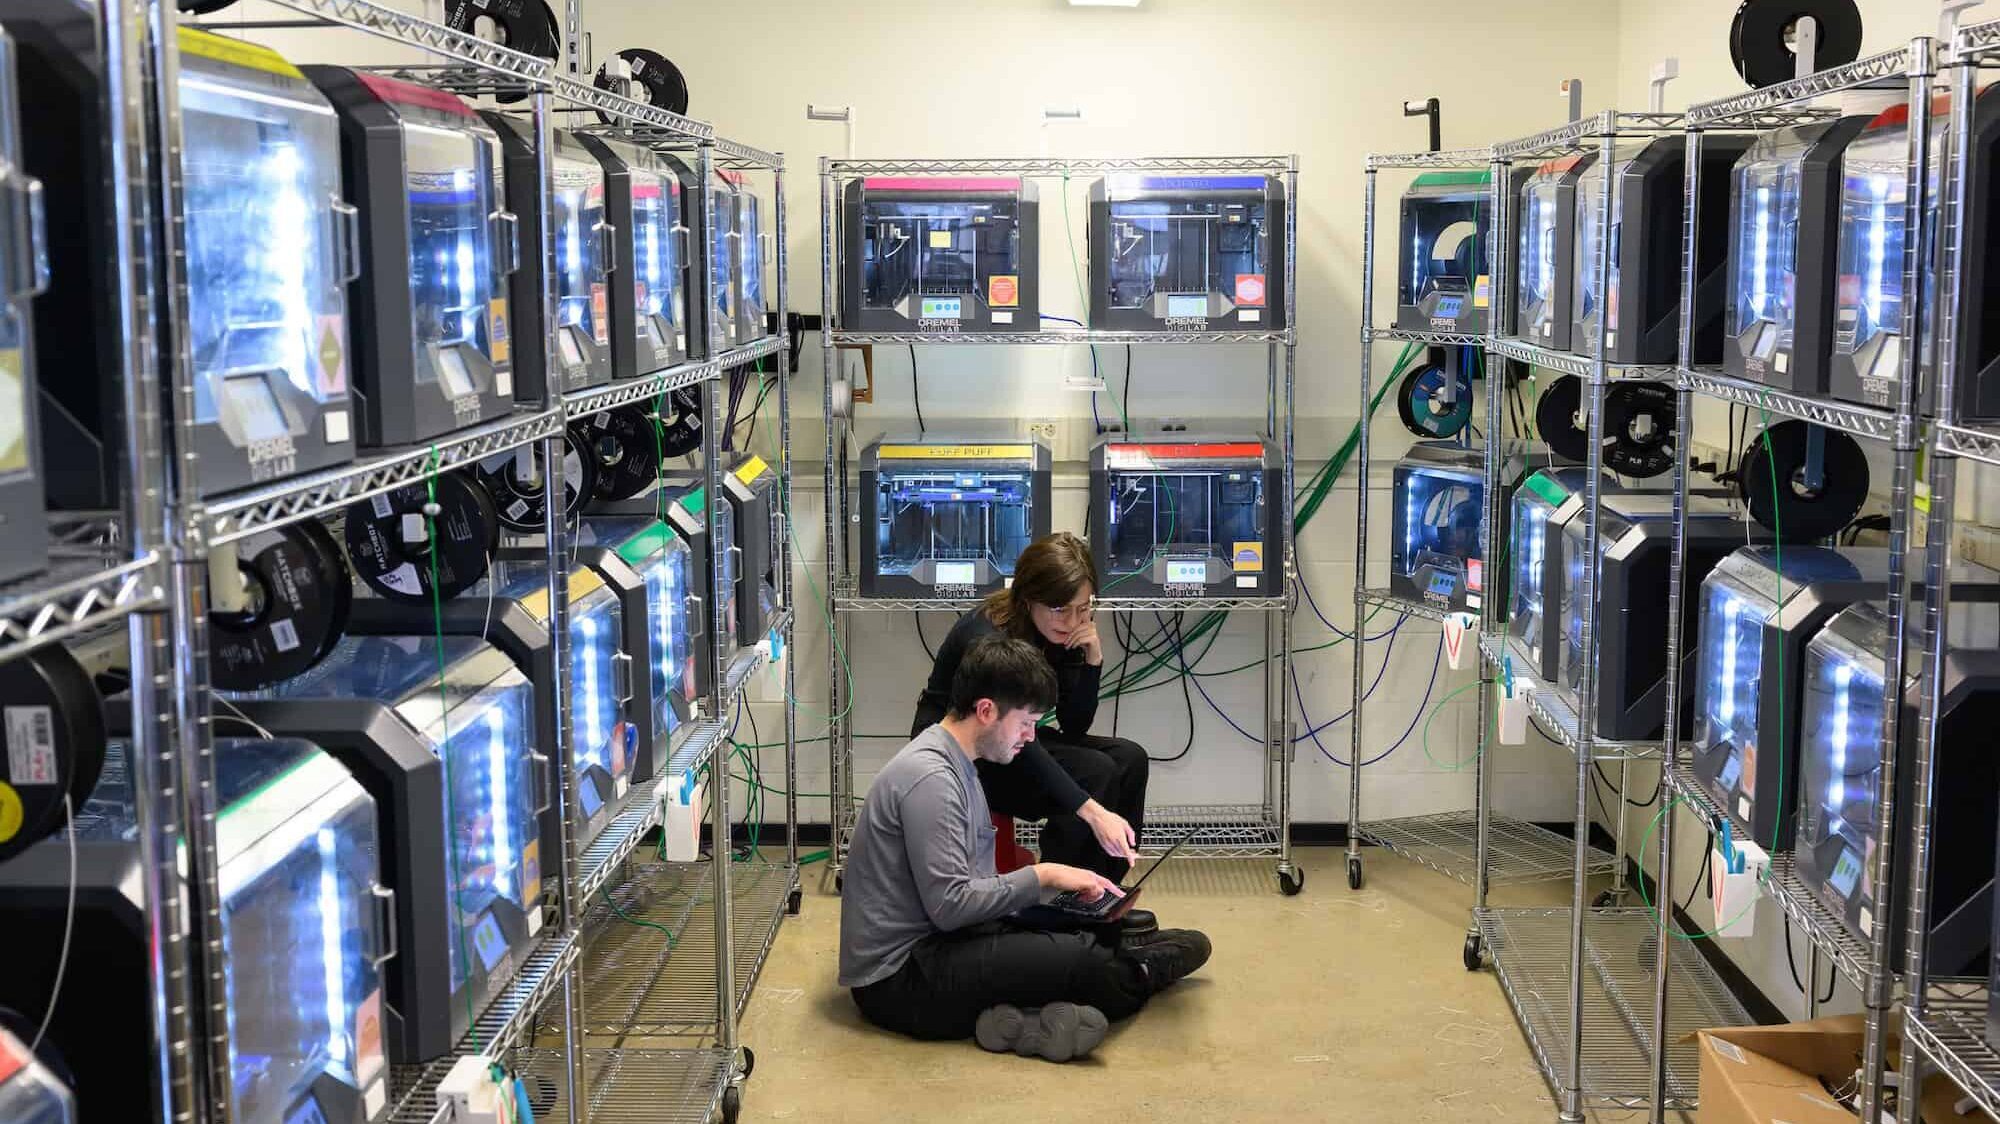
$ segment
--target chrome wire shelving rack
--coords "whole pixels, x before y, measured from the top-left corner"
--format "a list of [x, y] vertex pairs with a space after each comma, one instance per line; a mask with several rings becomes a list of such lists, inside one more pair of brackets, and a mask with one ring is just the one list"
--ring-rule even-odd
[[[1374, 317], [1378, 182], [1382, 172], [1486, 172], [1493, 178], [1499, 168], [1489, 147], [1413, 153], [1371, 154], [1365, 163], [1362, 238], [1362, 309], [1360, 372], [1360, 425], [1354, 599], [1357, 655], [1353, 663], [1355, 711], [1350, 724], [1350, 761], [1367, 762], [1363, 717], [1368, 689], [1365, 655], [1370, 641], [1360, 624], [1379, 611], [1395, 614], [1400, 620], [1443, 621], [1448, 607], [1369, 584], [1372, 437], [1369, 404], [1374, 396], [1374, 348], [1379, 343], [1497, 350], [1503, 345], [1491, 330], [1503, 320], [1504, 259], [1489, 278], [1489, 332], [1470, 334], [1375, 326]], [[1346, 862], [1349, 888], [1359, 890], [1365, 879], [1362, 844], [1371, 844], [1472, 887], [1477, 907], [1484, 907], [1490, 886], [1551, 880], [1567, 876], [1574, 862], [1567, 839], [1519, 818], [1495, 814], [1490, 807], [1490, 749], [1483, 728], [1474, 773], [1473, 809], [1368, 822], [1362, 817], [1361, 768], [1348, 767], [1349, 806]], [[1493, 559], [1505, 515], [1495, 483], [1502, 468], [1505, 437], [1491, 420], [1483, 444], [1486, 509], [1481, 525], [1481, 558]], [[1507, 246], [1504, 175], [1488, 182], [1488, 212], [1503, 217], [1489, 228], [1488, 243], [1495, 248]], [[1505, 607], [1485, 596], [1478, 607], [1482, 637], [1498, 635]], [[1499, 377], [1486, 378], [1488, 419], [1502, 419]], [[1609, 872], [1614, 858], [1592, 847], [1590, 860], [1592, 873]], [[1479, 714], [1487, 713], [1491, 684], [1483, 673], [1478, 688]], [[1467, 958], [1474, 958], [1477, 929], [1469, 933]], [[1560, 362], [1573, 365], [1574, 357], [1562, 355]]]
[[[1891, 642], [1885, 656], [1877, 837], [1885, 842], [1868, 859], [1867, 877], [1880, 901], [1903, 876], [1894, 782], [1909, 625], [1906, 562], [1921, 436], [1918, 347], [1903, 354], [1896, 406], [1875, 408], [1772, 388], [1693, 363], [1693, 293], [1696, 282], [1695, 222], [1683, 225], [1680, 357], [1675, 371], [1678, 450], [1690, 447], [1696, 397], [1742, 406], [1768, 420], [1795, 419], [1887, 445], [1891, 458], [1888, 600]], [[1905, 95], [1912, 123], [1927, 120], [1936, 70], [1934, 41], [1919, 37], [1908, 45], [1737, 96], [1690, 106], [1685, 113], [1686, 145], [1685, 215], [1695, 216], [1701, 205], [1700, 157], [1705, 134], [1750, 132], [1830, 120], [1838, 113], [1811, 105], [1814, 98], [1856, 90], [1891, 91]], [[1870, 934], [1857, 934], [1823, 905], [1796, 873], [1793, 853], [1773, 853], [1762, 890], [1809, 943], [1808, 978], [1816, 978], [1822, 960], [1861, 992], [1867, 1021], [1858, 1094], [1861, 1119], [1875, 1119], [1882, 1112], [1889, 1012], [1895, 1000], [1896, 973], [1889, 955], [1892, 930], [1901, 921], [1882, 909]], [[1679, 681], [1684, 635], [1687, 463], [1683, 455], [1674, 465], [1675, 538], [1668, 606], [1668, 714], [1661, 775], [1670, 809], [1684, 807], [1710, 828], [1725, 824], [1748, 838], [1748, 827], [1710, 800], [1692, 773], [1692, 751], [1682, 748], [1678, 700], [1692, 685]], [[1929, 129], [1912, 127], [1907, 155], [1910, 184], [1903, 215], [1912, 248], [1899, 263], [1904, 297], [1899, 329], [1903, 339], [1918, 339], [1930, 273], [1919, 247], [1929, 245], [1936, 201], [1924, 170], [1933, 159]], [[1653, 1028], [1680, 1024], [1684, 1017], [1680, 975], [1707, 962], [1669, 965], [1665, 946], [1688, 944], [1662, 908], [1652, 916], [1657, 967]], [[1663, 1121], [1682, 1080], [1679, 1058], [1652, 1056], [1652, 1121]], [[1658, 832], [1657, 881], [1663, 901], [1673, 886], [1675, 815], [1664, 814]], [[1949, 491], [1938, 508], [1948, 524]], [[1809, 1009], [1817, 1010], [1817, 996], [1808, 994]]]
[[[537, 448], [549, 494], [561, 494], [566, 426], [616, 406], [655, 401], [682, 387], [700, 391], [703, 485], [718, 494], [723, 378], [753, 363], [776, 368], [782, 519], [790, 526], [790, 397], [781, 332], [653, 374], [515, 409], [511, 415], [408, 449], [363, 449], [350, 465], [219, 496], [203, 496], [183, 464], [194, 447], [192, 359], [185, 343], [189, 297], [181, 228], [178, 26], [196, 26], [225, 36], [274, 27], [356, 32], [418, 51], [429, 61], [374, 68], [468, 96], [517, 95], [533, 124], [544, 197], [551, 179], [550, 137], [561, 112], [594, 114], [595, 130], [690, 159], [702, 176], [692, 199], [706, 221], [690, 224], [696, 262], [708, 263], [716, 170], [768, 178], [774, 210], [776, 307], [786, 303], [784, 157], [717, 136], [712, 126], [597, 88], [581, 70], [579, 3], [569, 0], [562, 63], [520, 53], [371, 0], [276, 0], [298, 19], [190, 22], [163, 0], [110, 0], [96, 9], [112, 125], [102, 207], [115, 218], [127, 489], [120, 512], [54, 517], [57, 545], [47, 574], [0, 587], [0, 661], [132, 617], [132, 775], [142, 854], [156, 1048], [150, 1071], [165, 1118], [175, 1124], [228, 1124], [231, 1056], [215, 830], [217, 808], [208, 669], [207, 576], [213, 555], [264, 529], [337, 516], [352, 504], [510, 450]], [[388, 1120], [430, 1124], [451, 1118], [437, 1085], [460, 1058], [475, 1056], [533, 1077], [543, 1120], [734, 1120], [753, 1059], [739, 1041], [737, 1021], [785, 914], [797, 911], [796, 722], [790, 705], [784, 711], [786, 858], [735, 854], [726, 782], [708, 784], [708, 842], [717, 861], [665, 865], [634, 858], [662, 817], [663, 781], [634, 787], [587, 848], [569, 839], [579, 780], [572, 772], [568, 637], [570, 529], [553, 503], [544, 528], [556, 713], [537, 716], [543, 750], [560, 765], [553, 795], [562, 829], [548, 871], [558, 908], [503, 990], [472, 1015], [468, 1033], [447, 1055], [420, 1065], [391, 1067]], [[637, 1051], [604, 1045], [591, 1031], [628, 1032], [602, 1018], [587, 1023], [581, 959], [609, 924], [591, 896], [633, 892], [645, 876], [696, 892], [707, 937], [683, 951], [704, 986], [681, 988], [687, 1045]], [[732, 716], [771, 651], [756, 645], [714, 664], [714, 689], [673, 737], [661, 777], [709, 769], [727, 778]], [[695, 268], [690, 341], [708, 340], [707, 268]], [[722, 573], [719, 504], [707, 504], [712, 572]], [[313, 31], [313, 45], [336, 57], [355, 41]], [[782, 603], [790, 605], [790, 545], [776, 561]], [[543, 269], [542, 322], [556, 323], [554, 290]], [[790, 652], [794, 618], [788, 607], [771, 624]], [[546, 212], [543, 242], [524, 251], [553, 259]], [[537, 347], [554, 366], [554, 337], [515, 344]], [[536, 1040], [552, 1028], [560, 1043], [548, 1048]]]
[[[1024, 346], [1157, 345], [1264, 345], [1267, 362], [1265, 434], [1282, 444], [1285, 496], [1292, 495], [1294, 472], [1298, 221], [1287, 222], [1284, 249], [1285, 327], [1262, 331], [1109, 331], [1079, 327], [1029, 332], [866, 332], [846, 330], [840, 323], [841, 184], [863, 176], [1001, 175], [1066, 182], [1074, 176], [1130, 173], [1267, 175], [1280, 177], [1296, 208], [1298, 171], [1297, 156], [1195, 157], [988, 159], [822, 159], [820, 166], [824, 404], [825, 587], [829, 593], [828, 712], [832, 870], [837, 886], [855, 824], [853, 686], [845, 671], [854, 614], [888, 612], [966, 612], [979, 604], [971, 599], [862, 597], [851, 567], [849, 467], [845, 450], [854, 427], [845, 407], [837, 407], [838, 348], [862, 345]], [[1095, 610], [1114, 613], [1211, 611], [1259, 613], [1264, 621], [1263, 793], [1258, 803], [1149, 806], [1139, 850], [1155, 856], [1192, 830], [1182, 854], [1219, 859], [1275, 859], [1279, 889], [1293, 895], [1304, 886], [1304, 871], [1292, 861], [1290, 844], [1293, 723], [1286, 693], [1292, 653], [1291, 611], [1295, 604], [1296, 549], [1287, 502], [1282, 545], [1288, 583], [1283, 596], [1241, 598], [1104, 597], [1093, 600]], [[1031, 848], [1039, 841], [1039, 824], [1018, 824], [1016, 841]]]
[[[1924, 601], [1908, 632], [1921, 649], [1920, 696], [1911, 767], [1909, 835], [1896, 841], [1908, 916], [1877, 919], [1871, 946], [1878, 966], [1888, 948], [1888, 926], [1902, 924], [1906, 947], [1903, 976], [1904, 1032], [1898, 1075], [1903, 1089], [1924, 1082], [1927, 1071], [1946, 1073], [1984, 1113], [2000, 1114], [2000, 1039], [1987, 981], [1937, 979], [1926, 948], [1932, 918], [1931, 879], [1941, 854], [1933, 836], [1944, 678], [1953, 640], [1950, 633], [1957, 482], [1960, 461], [2000, 467], [2000, 423], [1963, 416], [1965, 382], [1981, 376], [1976, 360], [1968, 364], [1960, 327], [1979, 319], [1990, 298], [1964, 282], [1969, 255], [1981, 254], [1968, 229], [1975, 170], [1972, 144], [1976, 94], [2000, 64], [2000, 20], [1955, 28], [1942, 46], [1940, 72], [1949, 94], [1948, 107], [1929, 99], [1918, 83], [1919, 66], [1910, 65], [1911, 200], [1914, 208], [1927, 167], [1943, 166], [1940, 196], [1906, 219], [1916, 248], [1937, 244], [1931, 262], [1918, 261], [1916, 249], [1906, 255], [1904, 331], [1914, 333], [1911, 310], [1924, 298], [1935, 302], [1928, 353], [1934, 357], [1930, 383], [1929, 446], [1924, 472], [1929, 491], [1923, 555]], [[1946, 126], [1940, 151], [1925, 151], [1917, 139], [1930, 131], [1914, 127], [1942, 116]], [[1868, 1062], [1873, 1064], [1886, 1036], [1871, 1002]], [[1904, 670], [1898, 661], [1887, 670], [1896, 692], [1884, 696], [1899, 714]], [[1870, 997], [1888, 997], [1893, 964], [1879, 967]], [[1905, 1096], [1898, 1103], [1899, 1124], [1917, 1124], [1917, 1098]], [[1885, 731], [1883, 793], [1890, 789], [1891, 732]], [[1911, 398], [1912, 363], [1905, 357], [1902, 396]], [[1917, 288], [1927, 267], [1937, 282], [1934, 292]], [[1928, 45], [1920, 39], [1911, 45], [1912, 56]], [[1899, 487], [1904, 457], [1898, 452]]]

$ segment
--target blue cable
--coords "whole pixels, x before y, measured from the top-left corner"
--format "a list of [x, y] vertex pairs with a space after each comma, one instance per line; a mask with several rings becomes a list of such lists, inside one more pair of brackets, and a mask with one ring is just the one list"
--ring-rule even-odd
[[[1195, 687], [1212, 711], [1241, 736], [1252, 742], [1262, 742], [1260, 738], [1246, 730], [1222, 709], [1207, 692], [1199, 676], [1194, 678]], [[1386, 634], [1390, 641], [1390, 647], [1376, 676], [1363, 697], [1371, 697], [1380, 684], [1385, 673], [1397, 634], [1404, 620], [1400, 619]], [[1351, 716], [1352, 710], [1315, 727], [1307, 716], [1308, 732], [1294, 738], [1294, 744], [1298, 744]], [[1314, 737], [1314, 742], [1322, 754], [1339, 764], [1346, 764], [1329, 752]]]

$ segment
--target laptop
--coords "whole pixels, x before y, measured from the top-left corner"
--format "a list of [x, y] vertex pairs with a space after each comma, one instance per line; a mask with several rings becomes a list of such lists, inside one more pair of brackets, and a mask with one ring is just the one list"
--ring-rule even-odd
[[1119, 897], [1105, 893], [1093, 901], [1085, 901], [1077, 891], [1064, 891], [1042, 907], [1076, 920], [1095, 923], [1118, 921], [1132, 906], [1144, 885], [1199, 829], [1195, 828], [1183, 833], [1138, 880]]

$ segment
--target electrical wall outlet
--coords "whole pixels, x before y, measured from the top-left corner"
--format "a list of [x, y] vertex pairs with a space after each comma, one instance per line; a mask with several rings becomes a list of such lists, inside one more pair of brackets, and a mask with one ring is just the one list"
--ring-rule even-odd
[[1058, 423], [1052, 420], [1030, 421], [1027, 427], [1031, 435], [1040, 438], [1053, 446], [1058, 438]]

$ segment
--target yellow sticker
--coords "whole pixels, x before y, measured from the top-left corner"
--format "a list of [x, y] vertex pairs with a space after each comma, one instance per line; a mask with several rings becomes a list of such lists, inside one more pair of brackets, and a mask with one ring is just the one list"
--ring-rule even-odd
[[1255, 573], [1263, 571], [1263, 543], [1254, 542], [1234, 542], [1232, 558], [1234, 571], [1241, 573]]
[[[570, 572], [568, 584], [568, 599], [572, 606], [584, 597], [603, 587], [604, 583], [594, 570], [584, 568]], [[536, 590], [520, 598], [519, 602], [537, 621], [545, 621], [549, 614], [549, 594], [545, 587]]]
[[182, 26], [178, 31], [180, 48], [183, 53], [224, 63], [246, 67], [290, 78], [303, 80], [303, 74], [276, 52], [263, 47]]
[[747, 486], [751, 484], [768, 470], [768, 465], [761, 457], [754, 454], [734, 471], [734, 475], [738, 481]]
[[506, 363], [510, 361], [511, 349], [506, 298], [495, 298], [490, 301], [489, 314], [491, 349], [491, 358], [494, 363]]
[[970, 445], [886, 445], [878, 446], [878, 457], [882, 459], [924, 460], [937, 459], [1021, 459], [1033, 456], [1033, 446], [1028, 444]]
[[0, 843], [10, 842], [20, 831], [24, 822], [24, 813], [23, 802], [15, 789], [5, 782], [0, 782]]
[[539, 840], [528, 842], [524, 848], [521, 866], [523, 905], [532, 905], [540, 896], [543, 888], [539, 858]]
[[321, 338], [318, 352], [322, 392], [330, 395], [344, 393], [346, 388], [341, 318], [337, 316], [322, 316], [321, 321]]
[[953, 246], [952, 232], [946, 229], [929, 231], [929, 247], [935, 249], [949, 249]]
[[28, 390], [25, 385], [23, 351], [18, 348], [0, 348], [0, 472], [16, 472], [29, 467], [26, 406]]

